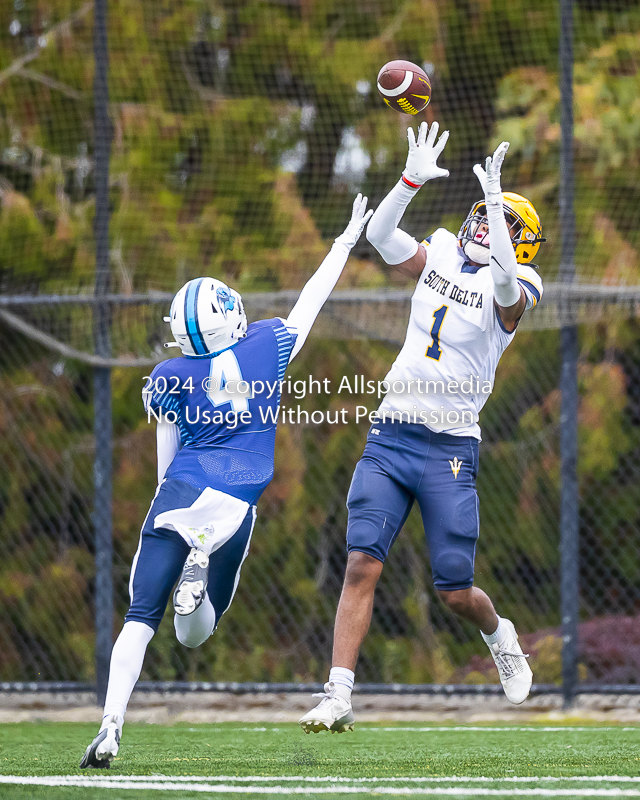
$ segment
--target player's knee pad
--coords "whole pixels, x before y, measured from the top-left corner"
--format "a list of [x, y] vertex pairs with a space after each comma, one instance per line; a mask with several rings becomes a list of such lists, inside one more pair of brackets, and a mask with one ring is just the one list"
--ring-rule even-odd
[[355, 518], [351, 514], [347, 532], [347, 552], [361, 552], [383, 562], [386, 558], [389, 546], [389, 542], [380, 533], [384, 520], [379, 520], [373, 514], [369, 518], [363, 517]]
[[468, 547], [468, 540], [461, 547], [442, 550], [436, 556], [432, 564], [432, 569], [435, 587], [440, 591], [454, 591], [468, 588], [473, 585], [474, 567], [474, 547]]

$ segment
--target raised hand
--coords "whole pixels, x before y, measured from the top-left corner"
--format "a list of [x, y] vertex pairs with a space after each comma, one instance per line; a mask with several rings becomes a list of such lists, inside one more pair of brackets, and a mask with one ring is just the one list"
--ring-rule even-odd
[[341, 235], [337, 237], [336, 242], [344, 244], [351, 249], [357, 242], [373, 212], [373, 210], [366, 211], [368, 198], [362, 196], [360, 192], [354, 200], [352, 214], [350, 221], [345, 230]]
[[486, 158], [484, 170], [480, 164], [476, 164], [473, 169], [482, 187], [485, 197], [486, 202], [492, 204], [497, 204], [502, 202], [501, 178], [501, 167], [510, 144], [509, 142], [503, 141], [494, 152], [493, 157], [490, 156]]
[[430, 179], [441, 177], [449, 177], [449, 171], [437, 166], [437, 159], [443, 151], [449, 137], [449, 131], [445, 131], [436, 143], [439, 125], [436, 121], [432, 123], [430, 129], [427, 122], [422, 122], [419, 127], [417, 141], [413, 128], [409, 127], [407, 131], [409, 147], [409, 151], [403, 176], [410, 185], [420, 186]]

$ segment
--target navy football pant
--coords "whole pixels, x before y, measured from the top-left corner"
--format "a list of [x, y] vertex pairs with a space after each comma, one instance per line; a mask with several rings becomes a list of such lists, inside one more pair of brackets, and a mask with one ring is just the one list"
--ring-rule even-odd
[[[140, 544], [133, 563], [130, 582], [130, 607], [124, 622], [135, 620], [144, 623], [156, 631], [164, 615], [169, 597], [180, 575], [191, 548], [177, 532], [167, 529], [153, 529], [153, 520], [159, 514], [171, 509], [186, 507], [192, 504], [200, 494], [200, 490], [178, 479], [168, 479], [159, 487], [142, 529]], [[251, 506], [238, 531], [223, 545], [211, 554], [209, 561], [209, 579], [207, 592], [214, 609], [216, 628], [220, 618], [230, 605], [236, 590], [242, 564], [247, 554], [255, 519], [255, 506]]]
[[437, 589], [450, 591], [470, 588], [473, 584], [475, 548], [479, 532], [479, 510], [475, 481], [477, 476], [479, 448], [476, 438], [436, 433], [419, 424], [385, 421], [374, 424], [369, 432], [364, 452], [355, 470], [347, 500], [348, 515], [347, 550], [363, 552], [383, 562], [406, 520], [415, 500], [420, 508], [430, 555], [434, 584]]

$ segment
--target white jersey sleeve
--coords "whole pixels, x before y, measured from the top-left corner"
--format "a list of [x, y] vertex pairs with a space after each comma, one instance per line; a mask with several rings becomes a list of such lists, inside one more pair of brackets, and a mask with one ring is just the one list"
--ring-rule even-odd
[[539, 303], [543, 293], [543, 287], [541, 278], [537, 270], [529, 265], [522, 264], [518, 264], [517, 277], [518, 282], [523, 289], [527, 300], [526, 310], [533, 308]]

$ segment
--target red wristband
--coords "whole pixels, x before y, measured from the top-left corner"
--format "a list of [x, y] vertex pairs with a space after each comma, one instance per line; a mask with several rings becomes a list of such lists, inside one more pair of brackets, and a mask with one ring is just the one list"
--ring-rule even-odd
[[421, 188], [422, 184], [417, 184], [410, 181], [403, 174], [402, 177], [402, 181], [408, 186], [412, 188], [417, 189]]

